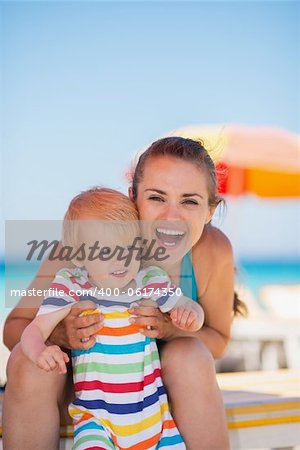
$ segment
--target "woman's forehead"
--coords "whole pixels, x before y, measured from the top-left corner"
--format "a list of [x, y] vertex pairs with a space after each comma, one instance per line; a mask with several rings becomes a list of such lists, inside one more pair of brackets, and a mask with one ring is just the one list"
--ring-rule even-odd
[[151, 186], [156, 189], [165, 189], [169, 191], [170, 189], [175, 187], [181, 191], [192, 192], [195, 190], [207, 190], [207, 180], [205, 175], [205, 171], [194, 162], [179, 159], [179, 158], [163, 156], [158, 156], [150, 159], [146, 162], [141, 182], [145, 188]]

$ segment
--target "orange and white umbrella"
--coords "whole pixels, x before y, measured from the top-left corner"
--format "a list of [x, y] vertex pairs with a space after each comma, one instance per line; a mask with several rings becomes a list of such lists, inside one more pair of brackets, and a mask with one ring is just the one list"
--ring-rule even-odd
[[205, 146], [215, 161], [219, 174], [219, 192], [224, 194], [239, 195], [250, 193], [265, 197], [300, 197], [300, 137], [285, 130], [271, 127], [230, 125], [226, 126], [207, 125], [205, 126], [191, 126], [178, 129], [170, 134], [202, 140]]

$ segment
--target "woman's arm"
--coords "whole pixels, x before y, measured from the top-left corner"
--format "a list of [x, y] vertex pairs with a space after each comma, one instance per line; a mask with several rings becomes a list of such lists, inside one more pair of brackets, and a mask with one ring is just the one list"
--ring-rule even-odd
[[193, 249], [193, 262], [198, 290], [198, 292], [200, 287], [200, 301], [203, 308], [205, 317], [204, 325], [198, 332], [189, 332], [180, 330], [174, 326], [168, 314], [163, 314], [159, 311], [152, 308], [134, 308], [131, 312], [136, 315], [141, 316], [136, 319], [137, 324], [149, 325], [153, 327], [153, 330], [140, 330], [147, 336], [162, 339], [167, 341], [179, 337], [189, 337], [193, 336], [201, 340], [208, 348], [215, 358], [221, 357], [225, 350], [229, 340], [231, 323], [233, 316], [234, 267], [232, 247], [226, 236], [219, 230], [210, 225], [200, 240]]
[[[234, 263], [232, 247], [230, 242], [226, 236], [219, 230], [210, 225], [205, 231], [198, 244], [194, 247], [192, 256], [197, 285], [200, 296], [199, 300], [203, 308], [205, 317], [204, 326], [193, 335], [198, 338], [208, 347], [214, 358], [218, 358], [222, 356], [230, 339], [230, 331], [233, 314], [234, 282]], [[188, 335], [184, 332], [181, 334], [175, 331], [176, 335], [169, 330], [171, 338]]]
[[[193, 263], [195, 271], [197, 285], [200, 291], [200, 301], [205, 313], [205, 319], [204, 326], [198, 333], [199, 338], [209, 349], [214, 357], [218, 358], [222, 356], [230, 339], [230, 330], [233, 317], [234, 281], [234, 261], [232, 247], [230, 241], [221, 231], [216, 228], [209, 226], [198, 247], [193, 250]], [[202, 266], [205, 273], [202, 274]], [[203, 290], [201, 288], [203, 282]]]
[[[26, 296], [22, 297], [17, 305], [10, 313], [6, 319], [4, 327], [4, 344], [11, 350], [19, 342], [22, 334], [27, 325], [34, 319], [43, 299], [43, 296], [34, 295], [36, 296]], [[28, 288], [31, 290], [35, 289], [35, 292], [39, 290], [43, 291], [49, 289], [57, 271], [67, 266], [66, 261], [51, 261], [47, 258], [42, 263], [35, 277]], [[72, 266], [69, 262], [69, 266], [72, 267]]]
[[212, 277], [205, 293], [201, 299], [202, 306], [205, 312], [205, 318], [204, 325], [196, 334], [199, 339], [206, 345], [214, 357], [215, 358], [219, 358], [223, 355], [230, 338], [230, 329], [233, 316], [233, 284], [231, 280], [233, 279], [233, 269], [232, 264], [227, 263], [217, 271]]

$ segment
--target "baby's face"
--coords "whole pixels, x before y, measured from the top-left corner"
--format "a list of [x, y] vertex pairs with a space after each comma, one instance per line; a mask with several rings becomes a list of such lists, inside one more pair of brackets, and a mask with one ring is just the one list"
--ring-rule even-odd
[[117, 288], [121, 289], [131, 282], [135, 277], [140, 267], [140, 262], [137, 257], [137, 245], [134, 246], [135, 250], [132, 248], [136, 237], [133, 233], [124, 231], [120, 233], [120, 229], [116, 229], [112, 226], [108, 229], [106, 227], [100, 231], [85, 233], [84, 241], [88, 250], [84, 264], [91, 280], [96, 286], [106, 288]]

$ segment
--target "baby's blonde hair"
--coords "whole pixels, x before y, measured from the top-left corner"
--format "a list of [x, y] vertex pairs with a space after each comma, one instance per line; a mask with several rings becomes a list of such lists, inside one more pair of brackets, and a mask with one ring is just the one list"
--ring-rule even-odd
[[[95, 221], [114, 221], [117, 228], [120, 233], [120, 237], [124, 237], [124, 233], [133, 232], [138, 232], [138, 211], [133, 201], [127, 196], [113, 189], [97, 187], [92, 188], [82, 192], [72, 199], [64, 217], [63, 226], [63, 237], [62, 241], [64, 246], [70, 246], [75, 249], [79, 244], [79, 224], [86, 220]], [[131, 227], [128, 226], [128, 221], [134, 221]], [[111, 227], [112, 223], [107, 226]]]

